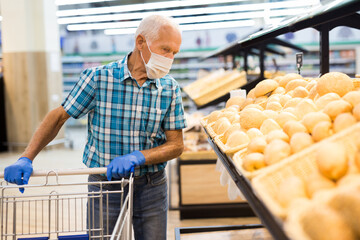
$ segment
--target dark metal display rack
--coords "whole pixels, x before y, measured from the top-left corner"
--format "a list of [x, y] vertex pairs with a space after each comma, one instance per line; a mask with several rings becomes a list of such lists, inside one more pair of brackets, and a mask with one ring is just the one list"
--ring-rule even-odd
[[[280, 35], [290, 32], [295, 32], [303, 29], [312, 27], [319, 31], [320, 35], [320, 73], [323, 74], [329, 72], [329, 31], [338, 26], [345, 26], [360, 29], [360, 14], [356, 12], [360, 11], [360, 0], [345, 0], [343, 1], [335, 1], [320, 7], [313, 12], [307, 15], [294, 17], [286, 21], [281, 25], [268, 29], [263, 30], [250, 36], [246, 39], [232, 45], [230, 48], [234, 50], [233, 54], [237, 54], [242, 49], [249, 49], [249, 47], [261, 44]], [[282, 240], [286, 240], [290, 239], [286, 235], [281, 225], [271, 213], [260, 199], [255, 194], [250, 183], [243, 175], [239, 173], [232, 161], [218, 148], [205, 129], [209, 137], [209, 142], [238, 188], [239, 188], [256, 214], [262, 221], [264, 225], [269, 231], [275, 239]], [[214, 54], [222, 55], [225, 51], [232, 52], [227, 48]], [[259, 80], [249, 83], [255, 86]]]
[[[224, 47], [202, 58], [203, 60], [211, 57], [231, 55], [235, 58], [235, 56], [240, 56], [244, 57], [244, 70], [247, 71], [247, 56], [254, 53], [254, 48], [259, 51], [260, 76], [256, 79], [241, 87], [248, 91], [255, 87], [257, 83], [264, 79], [264, 72], [265, 70], [264, 61], [266, 49], [274, 45], [279, 45], [296, 49], [305, 52], [307, 51], [297, 46], [279, 39], [276, 37], [289, 32], [294, 32], [308, 28], [313, 28], [320, 32], [320, 40], [319, 44], [320, 48], [320, 74], [322, 75], [329, 72], [329, 31], [338, 26], [345, 26], [357, 29], [360, 29], [360, 1], [358, 0], [345, 0], [341, 1], [333, 1], [316, 9], [312, 12], [306, 15], [293, 17], [284, 21], [280, 24], [276, 26], [259, 31], [251, 35], [244, 39]], [[206, 106], [215, 105], [221, 102], [225, 101], [229, 98], [229, 94], [227, 94], [203, 106], [197, 106], [198, 108], [202, 108]]]
[[208, 140], [210, 144], [221, 161], [236, 185], [240, 190], [257, 216], [261, 219], [263, 224], [269, 231], [274, 238], [278, 240], [289, 240], [280, 224], [274, 216], [260, 199], [256, 196], [250, 183], [246, 177], [239, 173], [236, 167], [231, 159], [219, 149], [213, 140], [205, 129], [204, 130], [208, 136]]

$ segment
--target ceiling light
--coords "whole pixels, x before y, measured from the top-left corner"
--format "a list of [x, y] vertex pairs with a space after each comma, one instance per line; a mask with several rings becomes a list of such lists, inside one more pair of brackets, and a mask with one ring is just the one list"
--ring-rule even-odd
[[[202, 30], [209, 29], [229, 28], [240, 27], [250, 27], [255, 25], [255, 21], [251, 20], [244, 20], [240, 21], [235, 21], [223, 22], [209, 23], [193, 24], [181, 25], [180, 27], [182, 31]], [[131, 34], [135, 33], [137, 28], [126, 28], [122, 29], [107, 29], [103, 32], [107, 35], [120, 35]]]
[[[152, 10], [168, 8], [172, 7], [172, 8], [188, 6], [205, 5], [213, 4], [218, 3], [223, 3], [245, 1], [243, 0], [221, 0], [223, 1], [215, 0], [211, 1], [211, 0], [204, 1], [199, 0], [195, 1], [188, 0], [184, 1], [177, 1], [161, 2], [141, 4], [125, 5], [119, 6], [105, 7], [93, 8], [79, 9], [63, 10], [57, 11], [57, 17], [88, 15], [110, 13], [115, 13], [135, 11]], [[292, 0], [294, 1], [274, 2], [267, 3], [245, 4], [241, 4], [233, 6], [224, 6], [229, 9], [236, 8], [240, 11], [259, 10], [267, 8], [283, 8], [304, 7], [315, 4], [319, 4], [319, 0], [306, 0], [300, 1]], [[198, 14], [206, 13], [209, 7], [201, 8], [201, 11], [199, 13], [199, 9], [196, 9]], [[143, 17], [144, 12], [139, 15], [139, 13], [132, 14], [138, 16], [134, 19], [144, 18]], [[167, 11], [157, 11], [151, 14], [164, 14], [162, 13]], [[193, 9], [182, 9], [183, 13]], [[216, 7], [216, 9], [221, 9], [221, 7]], [[124, 19], [130, 19], [124, 17]], [[185, 14], [188, 15], [193, 15], [191, 14]], [[234, 10], [229, 12], [234, 12]]]
[[[179, 24], [200, 23], [221, 21], [234, 20], [246, 19], [257, 18], [265, 17], [265, 11], [256, 11], [258, 12], [237, 13], [223, 14], [203, 16], [191, 17], [175, 18], [174, 20]], [[138, 27], [140, 21], [125, 21], [123, 22], [97, 23], [83, 24], [78, 24], [68, 25], [67, 28], [70, 31], [93, 30], [103, 29], [120, 28], [125, 28]], [[295, 10], [297, 11], [279, 10], [268, 11], [268, 17], [274, 17], [294, 15], [298, 15], [304, 12], [303, 8]]]

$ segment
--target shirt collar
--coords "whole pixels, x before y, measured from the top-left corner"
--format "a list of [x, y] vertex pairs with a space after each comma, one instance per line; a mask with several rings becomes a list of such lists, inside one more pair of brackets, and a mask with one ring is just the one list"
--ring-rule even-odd
[[[136, 80], [131, 76], [131, 73], [129, 69], [128, 68], [128, 58], [132, 53], [131, 51], [129, 54], [124, 57], [121, 61], [121, 63], [124, 69], [124, 77], [121, 79], [120, 80], [121, 82], [129, 78]], [[147, 81], [145, 82], [154, 83], [157, 88], [161, 87], [160, 80], [160, 79], [156, 78], [158, 79], [147, 79]]]

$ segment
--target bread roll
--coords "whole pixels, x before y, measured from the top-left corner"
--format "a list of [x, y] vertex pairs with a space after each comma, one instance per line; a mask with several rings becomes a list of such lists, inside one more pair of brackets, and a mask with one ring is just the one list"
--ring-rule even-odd
[[308, 89], [309, 93], [313, 87], [316, 87], [317, 83], [317, 81], [316, 80], [312, 80], [309, 82], [308, 83], [305, 87], [307, 91]]
[[294, 114], [287, 112], [280, 112], [276, 118], [275, 119], [276, 122], [283, 128], [286, 123], [287, 122], [293, 120], [298, 120], [298, 119]]
[[274, 130], [270, 132], [269, 132], [266, 137], [266, 141], [267, 143], [271, 143], [273, 140], [278, 139], [282, 140], [288, 143], [289, 143], [289, 136], [282, 130]]
[[294, 107], [288, 107], [284, 109], [283, 108], [282, 112], [287, 112], [292, 114], [296, 116], [297, 116], [296, 108]]
[[256, 98], [255, 93], [255, 88], [254, 88], [250, 90], [247, 95], [247, 98], [251, 98], [254, 99]]
[[286, 94], [281, 96], [280, 97], [280, 104], [284, 107], [287, 102], [291, 99], [292, 99], [292, 97]]
[[250, 153], [245, 156], [243, 160], [243, 168], [247, 171], [252, 172], [259, 169], [266, 167], [266, 165], [264, 159], [264, 155], [261, 153]]
[[232, 124], [232, 126], [224, 132], [224, 137], [223, 135], [224, 143], [226, 143], [229, 136], [235, 131], [242, 130], [241, 127], [240, 123], [234, 123], [236, 124]]
[[329, 72], [331, 73], [327, 73], [320, 77], [317, 84], [317, 91], [320, 96], [322, 96], [328, 93], [336, 93], [341, 97], [343, 96], [354, 89], [353, 81], [350, 77], [343, 73], [337, 72]]
[[348, 167], [348, 159], [345, 147], [342, 144], [329, 142], [324, 142], [318, 149], [316, 158], [318, 167], [321, 174], [329, 179], [336, 181], [345, 175], [347, 171]]
[[226, 108], [227, 108], [233, 105], [242, 106], [245, 101], [245, 98], [241, 96], [236, 96], [229, 98], [229, 99], [226, 103]]
[[217, 110], [216, 110], [212, 112], [211, 113], [208, 118], [207, 123], [209, 124], [213, 122], [214, 122], [219, 119], [222, 113], [221, 111]]
[[249, 143], [250, 139], [246, 133], [240, 130], [237, 130], [235, 131], [229, 135], [228, 140], [227, 138], [226, 146], [230, 147], [230, 148], [244, 145]]
[[317, 123], [324, 121], [331, 123], [331, 121], [330, 117], [326, 114], [322, 112], [309, 112], [311, 113], [307, 113], [303, 118], [301, 122], [308, 130], [310, 134], [311, 133], [313, 132], [313, 129]]
[[249, 137], [251, 140], [257, 137], [263, 137], [263, 135], [261, 131], [259, 129], [255, 128], [250, 128], [250, 129], [246, 131], [248, 132], [246, 132]]
[[278, 112], [280, 112], [282, 109], [282, 105], [278, 102], [274, 102], [274, 101], [272, 102], [268, 102], [266, 106], [266, 110], [272, 110]]
[[247, 106], [254, 103], [254, 99], [252, 98], [246, 98], [246, 99], [243, 104], [240, 108], [240, 110], [242, 110]]
[[254, 89], [254, 91], [255, 97], [259, 97], [264, 95], [270, 92], [271, 92], [276, 89], [279, 85], [277, 82], [271, 79], [267, 79], [258, 83]]
[[265, 148], [267, 144], [267, 143], [264, 138], [265, 137], [256, 137], [252, 139], [251, 139], [247, 147], [248, 154], [249, 153], [257, 152], [260, 153], [264, 153]]
[[336, 100], [340, 100], [341, 98], [338, 94], [334, 93], [328, 93], [318, 98], [315, 102], [316, 105], [319, 110], [323, 109], [329, 103]]
[[240, 114], [240, 123], [243, 129], [247, 130], [251, 128], [258, 128], [258, 130], [265, 119], [266, 121], [267, 117], [261, 110], [253, 108], [247, 108], [249, 109], [244, 109]]
[[342, 113], [351, 112], [352, 110], [352, 105], [347, 102], [343, 100], [336, 100], [331, 102], [326, 105], [323, 111], [333, 120], [340, 114]]
[[286, 86], [285, 88], [286, 92], [288, 92], [295, 89], [300, 86], [303, 87], [304, 87], [309, 83], [305, 80], [301, 79], [295, 79], [290, 81], [289, 81]]
[[213, 127], [214, 132], [219, 135], [223, 133], [231, 127], [231, 122], [227, 119], [229, 118], [223, 117], [219, 119], [215, 122], [215, 123]]
[[333, 128], [335, 133], [340, 132], [340, 131], [353, 125], [356, 123], [356, 118], [350, 113], [342, 113], [337, 116], [334, 121]]
[[335, 188], [336, 186], [336, 184], [334, 182], [320, 174], [320, 173], [316, 171], [309, 175], [306, 179], [306, 185], [307, 195], [312, 198], [314, 194], [322, 190], [331, 189]]
[[283, 127], [283, 131], [291, 138], [295, 133], [299, 132], [308, 133], [308, 131], [306, 127], [301, 123], [297, 121], [292, 120], [285, 123], [285, 125]]
[[357, 121], [360, 121], [360, 103], [358, 104], [354, 107], [354, 108], [352, 112], [354, 117], [355, 117]]
[[287, 102], [284, 106], [284, 109], [290, 107], [296, 107], [298, 103], [299, 103], [304, 99], [300, 98], [293, 98], [288, 101]]
[[267, 145], [264, 151], [265, 161], [265, 162], [267, 165], [271, 165], [276, 163], [287, 157], [291, 154], [291, 149], [289, 145], [289, 144], [284, 141], [279, 139], [275, 139]]
[[281, 128], [277, 122], [275, 120], [271, 119], [266, 119], [262, 124], [260, 128], [260, 131], [265, 135], [266, 135], [270, 132], [274, 130], [276, 130], [281, 129]]
[[303, 210], [301, 215], [300, 222], [303, 227], [304, 231], [308, 236], [312, 240], [352, 240], [356, 239], [354, 233], [350, 227], [341, 216], [340, 214], [329, 207], [325, 205], [321, 204], [312, 204]]
[[294, 134], [293, 135], [290, 140], [290, 145], [292, 152], [292, 153], [296, 153], [306, 148], [314, 143], [314, 142], [311, 136], [307, 133], [302, 132], [298, 132]]
[[277, 87], [273, 92], [272, 94], [281, 94], [281, 95], [285, 94], [286, 91], [285, 90], [283, 87]]
[[275, 120], [278, 115], [278, 112], [271, 110], [264, 110], [263, 112], [268, 118], [273, 119]]
[[298, 119], [302, 119], [305, 115], [311, 112], [316, 112], [317, 110], [317, 108], [315, 104], [312, 100], [308, 99], [303, 99], [303, 100], [299, 102], [297, 106], [295, 108], [297, 115]]
[[276, 102], [280, 103], [280, 98], [282, 95], [277, 94], [273, 94], [268, 98], [267, 103], [272, 102]]
[[307, 197], [305, 185], [302, 179], [294, 175], [284, 179], [280, 184], [279, 186], [278, 193], [278, 200], [281, 205], [285, 208], [287, 208], [290, 206], [291, 202], [295, 200], [295, 199], [304, 198], [306, 199]]
[[359, 102], [360, 104], [360, 91], [352, 91], [350, 92], [349, 92], [342, 97], [342, 99], [346, 101], [352, 105], [352, 107], [355, 107]]
[[289, 81], [290, 82], [291, 80], [298, 79], [302, 79], [302, 76], [298, 74], [294, 73], [289, 73], [282, 77], [282, 78], [279, 82], [279, 86], [283, 87], [285, 88]]
[[333, 133], [332, 125], [330, 122], [326, 121], [320, 121], [322, 122], [318, 122], [314, 127], [312, 132], [312, 136], [315, 142], [316, 142], [320, 141], [326, 138], [331, 136]]
[[255, 104], [250, 104], [243, 108], [245, 109], [254, 108], [258, 109], [262, 111], [265, 109], [258, 104], [253, 103]]
[[238, 113], [235, 111], [236, 112], [232, 111], [223, 111], [221, 117], [226, 117], [231, 123], [235, 123], [239, 122], [240, 117]]
[[300, 86], [298, 87], [293, 90], [294, 92], [293, 91], [292, 97], [296, 98], [297, 97], [304, 98], [308, 96], [309, 95], [309, 91], [305, 89], [307, 88]]

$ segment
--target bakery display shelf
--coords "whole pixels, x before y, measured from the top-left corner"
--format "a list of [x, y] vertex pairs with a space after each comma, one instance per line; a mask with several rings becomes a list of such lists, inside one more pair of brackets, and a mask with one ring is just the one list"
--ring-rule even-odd
[[208, 136], [208, 140], [213, 149], [223, 164], [225, 168], [238, 188], [240, 190], [255, 213], [261, 220], [264, 225], [269, 231], [274, 238], [278, 240], [289, 240], [284, 231], [282, 225], [278, 222], [273, 214], [269, 210], [265, 205], [256, 195], [249, 181], [241, 174], [239, 172], [231, 159], [221, 151], [210, 136], [206, 129], [204, 128], [205, 131]]

